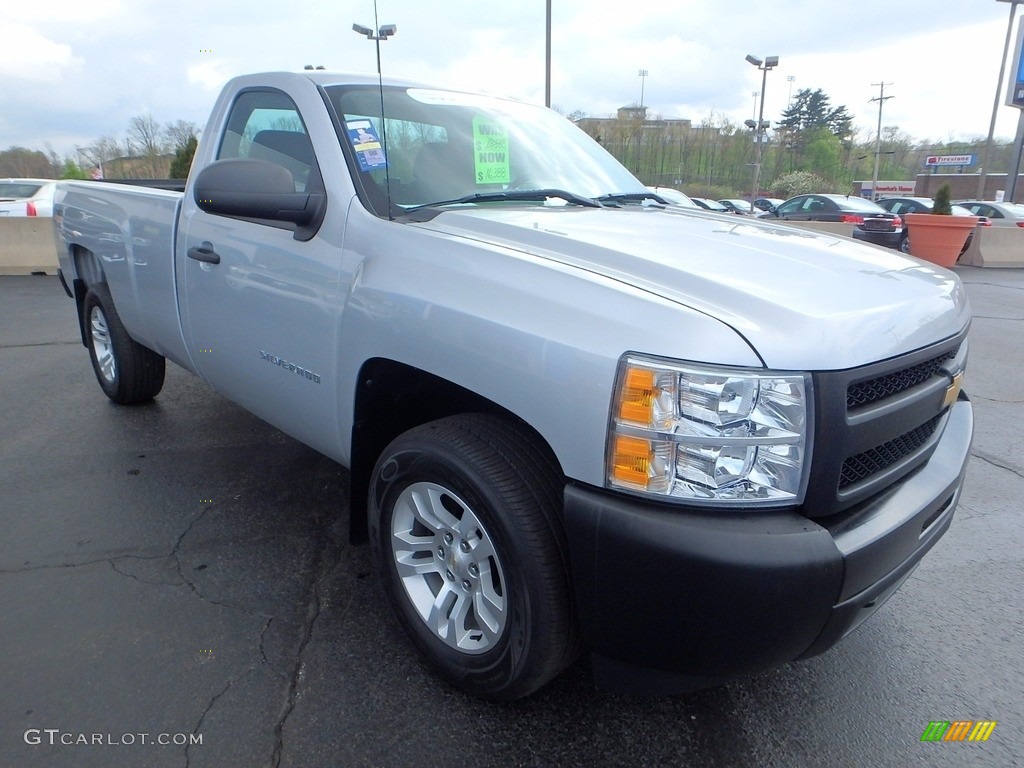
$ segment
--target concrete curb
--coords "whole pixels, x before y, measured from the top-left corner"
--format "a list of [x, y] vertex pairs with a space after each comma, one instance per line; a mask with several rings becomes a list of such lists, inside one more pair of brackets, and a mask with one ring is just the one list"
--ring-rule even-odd
[[989, 227], [977, 227], [970, 247], [961, 257], [958, 264], [966, 266], [989, 267], [1024, 267], [1024, 228], [991, 226]]
[[52, 217], [25, 217], [0, 217], [0, 275], [23, 275], [37, 273], [56, 275], [58, 266], [57, 247]]

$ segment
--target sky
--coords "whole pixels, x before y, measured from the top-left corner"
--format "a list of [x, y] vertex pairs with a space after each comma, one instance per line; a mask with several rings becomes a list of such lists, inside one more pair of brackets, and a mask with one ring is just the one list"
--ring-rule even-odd
[[[1011, 4], [994, 0], [664, 0], [660, 3], [552, 0], [552, 105], [566, 113], [578, 110], [595, 117], [611, 116], [618, 107], [643, 100], [651, 115], [700, 121], [713, 115], [739, 122], [754, 117], [762, 75], [744, 56], [780, 56], [779, 66], [768, 72], [764, 119], [778, 120], [792, 92], [821, 88], [835, 105], [846, 105], [863, 140], [874, 137], [878, 118], [878, 82], [886, 83], [882, 121], [925, 143], [987, 136]], [[219, 90], [231, 76], [263, 71], [300, 70], [306, 63], [349, 72], [375, 72], [375, 45], [351, 30], [353, 22], [375, 27], [373, 0], [313, 0], [284, 4], [243, 0], [49, 0], [37, 3], [1, 0], [0, 15], [0, 150], [15, 145], [67, 155], [105, 135], [123, 138], [132, 116], [149, 114], [161, 123], [184, 120], [203, 126]], [[397, 24], [397, 34], [380, 45], [383, 73], [502, 94], [540, 104], [544, 102], [545, 0], [377, 0], [377, 24]], [[1006, 106], [1001, 92], [995, 137], [1013, 139], [1018, 110]]]

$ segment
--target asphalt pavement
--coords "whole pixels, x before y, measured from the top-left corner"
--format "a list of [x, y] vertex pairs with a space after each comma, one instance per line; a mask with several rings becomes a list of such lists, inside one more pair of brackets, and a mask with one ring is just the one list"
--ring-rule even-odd
[[[1024, 766], [1024, 515], [1024, 270], [960, 269], [975, 313], [966, 388], [975, 404], [976, 431], [966, 486], [951, 528], [898, 594], [866, 624], [827, 654], [714, 689], [675, 697], [636, 698], [596, 692], [586, 659], [530, 699], [506, 705], [482, 703], [445, 686], [423, 665], [387, 610], [366, 548], [348, 544], [347, 471], [233, 405], [174, 365], [155, 403], [117, 408], [101, 394], [79, 339], [73, 304], [53, 277], [0, 277], [0, 768], [124, 766], [661, 766]], [[988, 742], [921, 742], [930, 721], [997, 721]]]

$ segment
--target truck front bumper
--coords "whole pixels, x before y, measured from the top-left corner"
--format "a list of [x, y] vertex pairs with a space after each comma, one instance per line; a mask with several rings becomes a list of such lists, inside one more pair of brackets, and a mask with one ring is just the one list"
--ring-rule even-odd
[[942, 437], [928, 462], [886, 490], [848, 511], [815, 521], [793, 509], [754, 511], [720, 511], [651, 503], [587, 487], [568, 485], [565, 495], [565, 516], [581, 627], [593, 657], [596, 682], [602, 688], [620, 692], [673, 693], [699, 688], [824, 652], [861, 623], [896, 590], [949, 527], [962, 484], [973, 431], [971, 403], [964, 396], [952, 406]]

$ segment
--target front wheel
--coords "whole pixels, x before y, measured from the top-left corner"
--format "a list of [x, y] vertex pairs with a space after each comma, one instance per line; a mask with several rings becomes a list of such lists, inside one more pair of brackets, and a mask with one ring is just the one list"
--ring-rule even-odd
[[576, 656], [577, 632], [573, 615], [566, 548], [558, 514], [563, 483], [560, 472], [539, 442], [505, 419], [482, 415], [459, 415], [414, 428], [391, 443], [378, 460], [371, 481], [369, 520], [373, 556], [391, 606], [406, 632], [443, 678], [466, 691], [493, 700], [513, 700], [537, 690], [564, 669]]
[[120, 320], [107, 287], [101, 283], [90, 287], [83, 302], [83, 311], [87, 344], [97, 380], [107, 397], [119, 404], [131, 404], [145, 402], [156, 396], [162, 388], [165, 376], [165, 358], [133, 340]]

